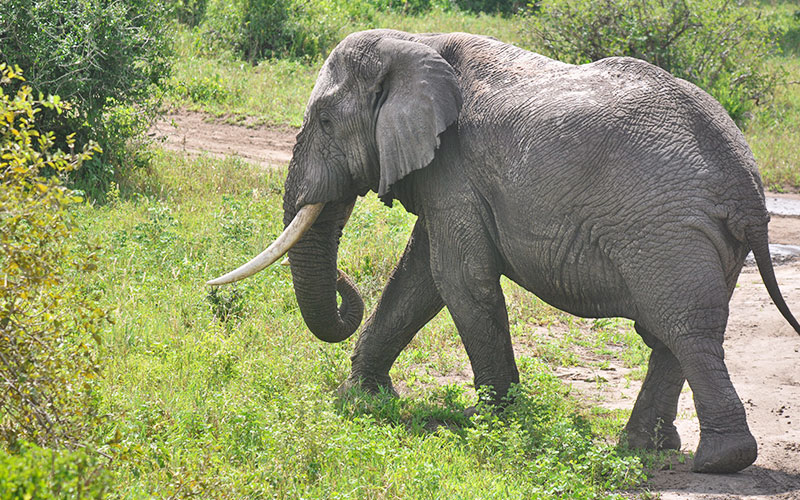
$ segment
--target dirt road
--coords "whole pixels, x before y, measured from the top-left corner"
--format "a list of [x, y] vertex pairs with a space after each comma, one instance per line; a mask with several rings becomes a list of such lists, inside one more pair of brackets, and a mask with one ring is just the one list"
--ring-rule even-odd
[[[771, 302], [755, 267], [751, 265], [745, 268], [731, 302], [729, 323], [725, 341], [726, 360], [735, 386], [746, 408], [751, 429], [759, 444], [759, 457], [755, 464], [738, 474], [728, 475], [695, 474], [690, 472], [693, 451], [699, 439], [699, 430], [690, 392], [686, 386], [681, 398], [677, 423], [683, 442], [682, 455], [672, 465], [656, 472], [645, 488], [662, 500], [731, 499], [800, 499], [800, 338], [783, 319]], [[238, 155], [250, 161], [267, 166], [288, 163], [297, 130], [260, 128], [254, 129], [211, 121], [203, 114], [179, 112], [166, 116], [150, 132], [167, 149], [199, 154]], [[559, 370], [559, 375], [591, 402], [613, 408], [631, 408], [640, 384], [626, 379], [627, 370], [612, 363], [611, 369], [603, 371], [602, 378], [607, 381], [598, 386], [590, 368], [572, 368]], [[800, 195], [770, 195], [770, 208], [774, 212], [770, 226], [771, 243], [800, 245], [800, 211], [793, 215], [791, 202], [800, 203]], [[776, 265], [776, 274], [783, 293], [796, 316], [800, 317], [800, 258]], [[641, 497], [640, 491], [631, 493], [631, 497]]]

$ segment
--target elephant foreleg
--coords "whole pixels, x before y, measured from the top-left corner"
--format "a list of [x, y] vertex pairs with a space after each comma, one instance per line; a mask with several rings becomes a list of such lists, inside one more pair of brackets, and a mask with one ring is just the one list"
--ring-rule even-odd
[[404, 253], [386, 285], [375, 311], [367, 321], [358, 340], [353, 354], [351, 374], [343, 387], [359, 386], [370, 392], [377, 392], [381, 387], [395, 393], [388, 372], [398, 356], [418, 331], [442, 309], [444, 304], [431, 275], [428, 236], [421, 218], [416, 224]]
[[625, 430], [629, 446], [633, 448], [654, 449], [679, 449], [681, 444], [680, 437], [674, 424], [678, 402], [685, 379], [679, 362], [666, 346], [637, 323], [635, 327], [648, 346], [652, 348], [647, 374], [640, 391]]
[[469, 219], [468, 214], [458, 213], [450, 217], [446, 213], [439, 216], [446, 218], [434, 226], [437, 232], [431, 231], [431, 268], [438, 288], [452, 317], [470, 360], [474, 375], [475, 388], [490, 388], [494, 392], [489, 399], [490, 403], [502, 405], [511, 384], [520, 382], [515, 360], [509, 330], [505, 300], [499, 279], [500, 275], [498, 259], [496, 252], [478, 219]]

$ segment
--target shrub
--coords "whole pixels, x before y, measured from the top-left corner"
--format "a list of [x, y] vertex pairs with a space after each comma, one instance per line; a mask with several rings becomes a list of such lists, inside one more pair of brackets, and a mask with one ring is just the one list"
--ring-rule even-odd
[[[0, 63], [0, 249], [0, 378], [4, 387], [0, 394], [0, 442], [9, 450], [17, 449], [23, 440], [46, 446], [74, 448], [85, 444], [98, 417], [93, 412], [94, 382], [97, 370], [91, 339], [99, 340], [99, 333], [108, 313], [98, 305], [98, 298], [64, 277], [69, 265], [78, 274], [94, 269], [94, 255], [90, 250], [80, 254], [70, 251], [72, 228], [68, 207], [81, 200], [61, 184], [60, 176], [75, 170], [98, 149], [90, 142], [77, 152], [66, 153], [55, 148], [56, 134], [38, 129], [36, 121], [45, 109], [57, 114], [74, 112], [74, 108], [57, 97], [34, 98], [30, 87], [22, 85], [14, 96], [4, 92], [12, 83], [22, 81], [19, 71]], [[75, 145], [72, 135], [61, 140], [70, 146]]]
[[128, 159], [137, 148], [126, 148], [129, 139], [141, 136], [155, 112], [157, 103], [151, 96], [153, 86], [169, 75], [169, 44], [167, 6], [157, 0], [128, 0], [124, 2], [103, 0], [5, 0], [0, 11], [0, 59], [25, 68], [27, 81], [35, 93], [59, 95], [65, 100], [75, 103], [77, 107], [60, 114], [44, 109], [37, 120], [60, 138], [59, 147], [66, 147], [63, 138], [70, 132], [76, 132], [75, 141], [80, 147], [94, 137], [103, 147], [103, 154], [95, 156], [85, 168], [73, 172], [82, 187], [97, 192], [102, 192], [111, 180], [116, 166], [129, 164]]
[[328, 1], [294, 0], [216, 0], [209, 5], [203, 30], [212, 43], [225, 48], [230, 47], [236, 54], [252, 63], [271, 58], [287, 57], [312, 59], [325, 54], [338, 40], [339, 31], [344, 23], [344, 17], [336, 5]]
[[777, 50], [777, 34], [756, 8], [740, 5], [730, 0], [543, 0], [537, 3], [538, 13], [529, 12], [522, 23], [528, 42], [549, 56], [570, 63], [586, 63], [610, 56], [630, 56], [646, 60], [698, 85], [718, 99], [734, 119], [741, 120], [754, 104], [773, 92], [777, 77], [766, 68], [766, 59]]
[[527, 2], [520, 0], [454, 0], [460, 9], [477, 13], [481, 12], [488, 13], [499, 13], [505, 15], [515, 14], [521, 11], [525, 8]]
[[171, 9], [178, 22], [193, 27], [198, 26], [203, 20], [208, 2], [208, 0], [171, 0]]
[[422, 14], [436, 8], [443, 10], [450, 10], [450, 0], [338, 0], [336, 0], [337, 7], [341, 9], [351, 21], [360, 22], [372, 22], [378, 14], [384, 12], [395, 12], [410, 15], [415, 15]]
[[210, 0], [201, 30], [206, 48], [223, 49], [232, 49], [235, 54], [253, 63], [264, 59], [284, 57], [313, 59], [326, 55], [343, 36], [343, 30], [350, 22], [368, 26], [382, 13], [388, 11], [409, 15], [421, 15], [433, 10], [446, 11], [456, 8], [474, 12], [497, 12], [509, 14], [524, 6], [523, 1], [479, 0]]

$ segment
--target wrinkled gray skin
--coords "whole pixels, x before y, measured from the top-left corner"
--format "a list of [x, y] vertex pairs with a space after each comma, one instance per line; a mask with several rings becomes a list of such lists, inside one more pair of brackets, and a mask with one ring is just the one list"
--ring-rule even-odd
[[[286, 180], [284, 207], [287, 225], [303, 204], [327, 203], [315, 225], [289, 253], [297, 299], [308, 328], [325, 342], [341, 341], [352, 334], [360, 324], [364, 305], [351, 282], [336, 272], [339, 235], [357, 197], [373, 189], [388, 203], [396, 200], [419, 217], [403, 256], [387, 284], [376, 310], [365, 324], [352, 357], [352, 372], [344, 386], [392, 390], [389, 368], [419, 329], [447, 306], [471, 360], [476, 386], [492, 386], [499, 400], [518, 378], [499, 278], [503, 274], [559, 309], [584, 317], [630, 317], [652, 352], [646, 377], [625, 431], [632, 447], [679, 448], [680, 440], [674, 424], [679, 393], [686, 379], [693, 390], [702, 435], [693, 466], [697, 471], [736, 472], [753, 463], [758, 450], [723, 359], [723, 340], [730, 298], [747, 252], [753, 249], [769, 292], [786, 318], [800, 332], [777, 288], [767, 248], [767, 214], [756, 162], [739, 130], [716, 101], [696, 87], [638, 59], [612, 58], [581, 66], [568, 65], [486, 38], [464, 34], [418, 35], [380, 30], [352, 34], [337, 46], [324, 65], [310, 99]], [[337, 310], [337, 287], [343, 302]]]

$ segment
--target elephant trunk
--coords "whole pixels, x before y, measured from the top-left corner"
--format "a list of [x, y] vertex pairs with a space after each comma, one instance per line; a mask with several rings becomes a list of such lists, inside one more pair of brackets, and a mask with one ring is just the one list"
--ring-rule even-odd
[[[315, 225], [288, 251], [295, 292], [300, 310], [307, 326], [316, 337], [326, 342], [340, 342], [351, 336], [358, 328], [363, 318], [364, 306], [362, 299], [352, 280], [345, 274], [337, 269], [338, 244], [342, 226], [347, 217], [349, 207], [338, 203], [327, 204]], [[341, 305], [337, 305], [337, 291], [341, 297]]]

